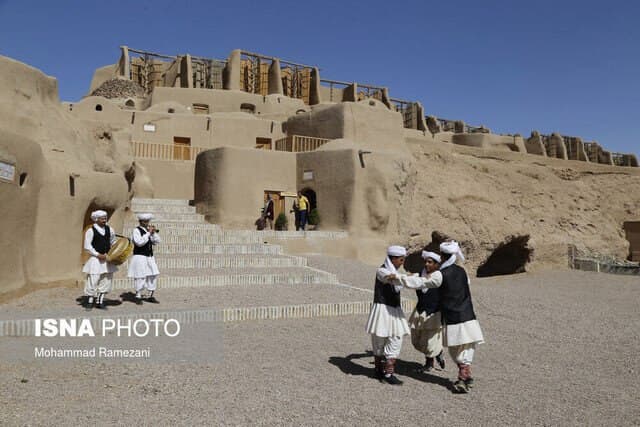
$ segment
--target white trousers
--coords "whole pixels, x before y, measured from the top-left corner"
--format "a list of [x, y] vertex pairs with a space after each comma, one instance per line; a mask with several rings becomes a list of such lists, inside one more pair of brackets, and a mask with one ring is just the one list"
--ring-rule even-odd
[[134, 278], [134, 287], [136, 292], [140, 292], [144, 289], [151, 291], [156, 291], [157, 281], [158, 275], [150, 275], [145, 277], [139, 278]]
[[84, 292], [86, 296], [90, 296], [95, 297], [100, 293], [107, 293], [111, 291], [112, 287], [112, 279], [113, 273], [103, 273], [101, 274], [89, 274], [86, 279]]
[[450, 346], [449, 351], [450, 355], [455, 362], [459, 364], [470, 365], [472, 364], [473, 359], [476, 346], [476, 343], [471, 343], [455, 346]]
[[410, 321], [411, 331], [411, 340], [415, 349], [425, 354], [426, 357], [434, 358], [442, 352], [443, 348], [443, 328], [441, 322], [441, 313], [437, 312], [431, 314], [425, 318], [416, 313], [412, 314]]
[[383, 356], [387, 358], [397, 358], [399, 355], [401, 350], [403, 337], [381, 337], [371, 334], [372, 342], [373, 352], [375, 356]]

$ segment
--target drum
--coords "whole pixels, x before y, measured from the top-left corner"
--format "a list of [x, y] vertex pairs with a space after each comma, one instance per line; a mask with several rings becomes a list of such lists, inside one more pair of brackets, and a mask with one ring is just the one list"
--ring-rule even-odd
[[122, 264], [132, 255], [134, 247], [133, 243], [127, 238], [119, 236], [116, 241], [111, 247], [107, 255], [107, 261], [113, 264], [118, 265]]

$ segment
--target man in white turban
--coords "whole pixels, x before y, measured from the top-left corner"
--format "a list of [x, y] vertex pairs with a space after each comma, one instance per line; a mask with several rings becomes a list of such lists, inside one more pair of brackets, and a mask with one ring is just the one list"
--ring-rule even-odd
[[154, 217], [149, 213], [141, 213], [137, 215], [139, 222], [139, 226], [132, 231], [132, 240], [134, 244], [134, 248], [133, 255], [129, 261], [128, 273], [128, 277], [133, 278], [136, 304], [142, 305], [143, 299], [143, 291], [146, 289], [149, 293], [146, 300], [152, 303], [159, 303], [154, 294], [157, 288], [157, 282], [159, 271], [153, 253], [153, 246], [160, 243], [160, 237], [158, 232], [154, 226], [149, 225], [150, 220]]
[[82, 272], [87, 274], [84, 291], [85, 297], [84, 306], [86, 310], [91, 310], [95, 303], [98, 308], [102, 309], [106, 309], [106, 305], [104, 301], [105, 295], [111, 290], [113, 273], [117, 271], [117, 267], [106, 260], [108, 252], [117, 239], [115, 231], [107, 224], [107, 212], [100, 210], [96, 210], [91, 213], [91, 218], [94, 223], [91, 227], [86, 230], [84, 238], [84, 250], [91, 256], [84, 265]]
[[[425, 355], [426, 359], [423, 370], [427, 372], [434, 369], [434, 362], [437, 361], [441, 369], [445, 369], [445, 361], [443, 357], [443, 340], [441, 316], [439, 300], [439, 288], [424, 288], [416, 291], [418, 302], [409, 319], [409, 325], [411, 329], [411, 340], [414, 348]], [[442, 282], [442, 275], [439, 270], [441, 259], [440, 255], [434, 252], [428, 251], [422, 251], [422, 258], [425, 262], [425, 266], [421, 273], [421, 277], [431, 277], [435, 284], [439, 286]]]
[[409, 334], [409, 330], [401, 304], [400, 291], [403, 286], [394, 286], [392, 282], [404, 262], [406, 255], [406, 248], [399, 246], [390, 246], [387, 251], [387, 256], [384, 262], [377, 270], [375, 283], [374, 300], [366, 326], [367, 333], [371, 334], [376, 374], [381, 379], [392, 385], [399, 385], [403, 383], [394, 375], [396, 360], [401, 350], [403, 336]]
[[464, 261], [464, 257], [458, 243], [455, 240], [441, 243], [440, 248], [443, 262], [440, 268], [443, 278], [443, 282], [440, 288], [440, 302], [444, 322], [446, 326], [444, 338], [444, 345], [448, 347], [451, 356], [457, 364], [459, 369], [458, 378], [454, 385], [454, 390], [461, 393], [467, 393], [472, 386], [474, 381], [471, 375], [471, 366], [476, 346], [484, 342], [483, 335], [474, 311], [469, 286], [470, 282], [465, 269], [455, 263]]

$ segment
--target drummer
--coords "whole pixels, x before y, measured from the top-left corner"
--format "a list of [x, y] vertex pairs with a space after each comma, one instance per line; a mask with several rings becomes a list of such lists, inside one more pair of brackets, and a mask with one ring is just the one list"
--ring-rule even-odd
[[91, 310], [95, 303], [97, 308], [106, 309], [104, 299], [106, 294], [111, 290], [113, 273], [117, 271], [117, 267], [106, 260], [108, 252], [117, 239], [115, 231], [107, 223], [107, 212], [100, 210], [96, 210], [91, 213], [91, 218], [94, 223], [85, 233], [84, 244], [84, 248], [91, 256], [84, 265], [82, 272], [87, 274], [84, 291], [85, 295], [85, 299], [84, 306], [87, 311]]
[[153, 253], [153, 246], [161, 242], [158, 232], [154, 226], [150, 225], [150, 221], [154, 216], [150, 213], [141, 213], [137, 215], [139, 222], [139, 226], [132, 231], [132, 240], [134, 244], [134, 248], [133, 255], [129, 262], [128, 277], [133, 278], [135, 291], [136, 291], [135, 300], [136, 304], [140, 305], [144, 302], [142, 293], [146, 289], [149, 293], [146, 300], [152, 303], [160, 303], [153, 295], [156, 290], [159, 271]]

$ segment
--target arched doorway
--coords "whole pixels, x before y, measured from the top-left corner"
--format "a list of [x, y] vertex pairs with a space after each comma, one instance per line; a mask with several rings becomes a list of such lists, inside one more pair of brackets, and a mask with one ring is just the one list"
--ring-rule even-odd
[[303, 188], [299, 191], [309, 200], [310, 207], [310, 211], [317, 208], [317, 203], [316, 192], [312, 189], [308, 187]]

